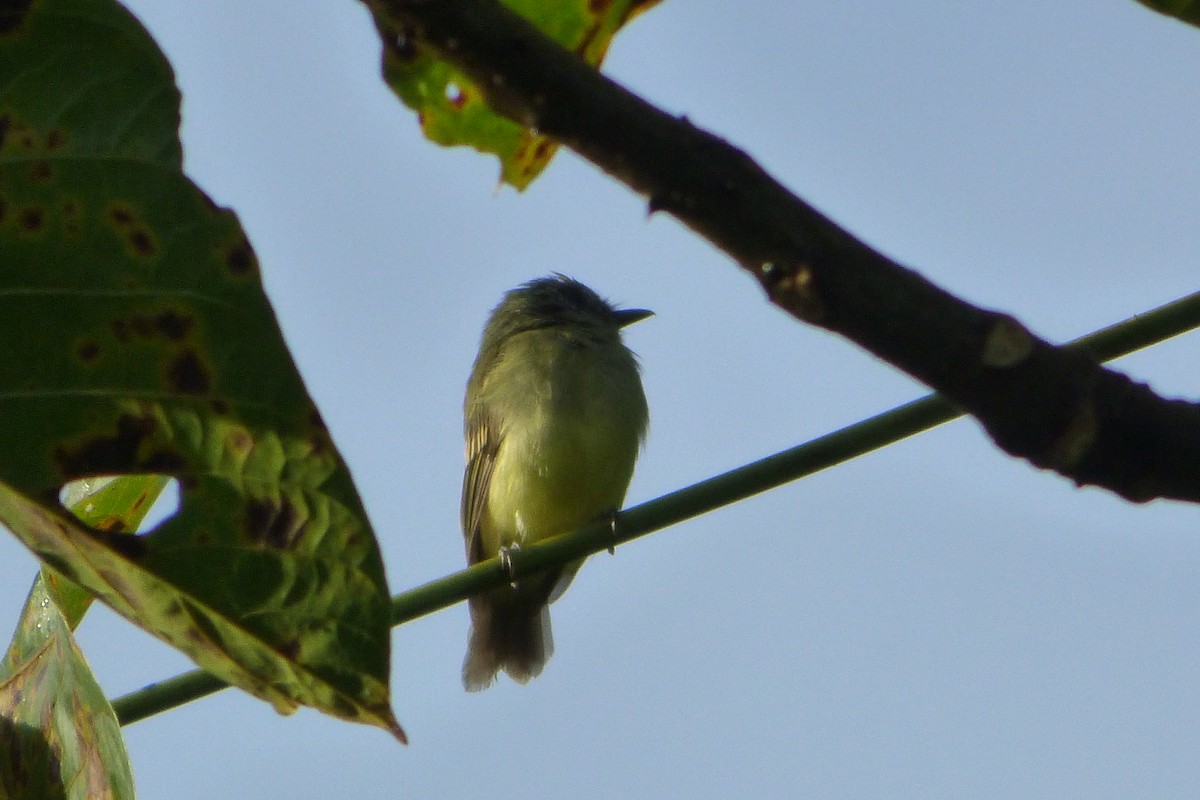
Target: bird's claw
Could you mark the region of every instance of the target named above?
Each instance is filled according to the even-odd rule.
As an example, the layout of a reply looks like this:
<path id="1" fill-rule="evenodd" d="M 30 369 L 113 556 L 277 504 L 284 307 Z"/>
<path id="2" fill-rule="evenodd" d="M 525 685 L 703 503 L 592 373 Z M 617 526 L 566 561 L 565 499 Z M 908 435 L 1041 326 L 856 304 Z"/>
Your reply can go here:
<path id="1" fill-rule="evenodd" d="M 618 530 L 618 518 L 619 514 L 618 510 L 614 508 L 607 512 L 608 520 L 610 528 L 610 533 L 614 540 L 617 538 Z M 615 555 L 615 542 L 607 548 L 609 555 Z"/>
<path id="2" fill-rule="evenodd" d="M 514 542 L 512 545 L 499 547 L 498 557 L 501 568 L 506 572 L 510 579 L 515 579 L 515 565 L 513 559 L 514 553 L 520 552 L 520 545 Z"/>

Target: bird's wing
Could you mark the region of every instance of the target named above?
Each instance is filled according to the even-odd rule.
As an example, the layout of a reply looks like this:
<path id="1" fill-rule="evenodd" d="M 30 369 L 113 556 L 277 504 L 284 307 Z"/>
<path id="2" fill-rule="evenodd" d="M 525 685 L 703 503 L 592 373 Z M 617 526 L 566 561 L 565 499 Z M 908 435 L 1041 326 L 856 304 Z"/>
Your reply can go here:
<path id="1" fill-rule="evenodd" d="M 494 466 L 502 437 L 496 422 L 483 414 L 469 423 L 466 438 L 466 458 L 467 464 L 464 475 L 461 503 L 461 523 L 465 542 L 468 564 L 474 564 L 488 557 L 483 552 L 480 528 Z"/>

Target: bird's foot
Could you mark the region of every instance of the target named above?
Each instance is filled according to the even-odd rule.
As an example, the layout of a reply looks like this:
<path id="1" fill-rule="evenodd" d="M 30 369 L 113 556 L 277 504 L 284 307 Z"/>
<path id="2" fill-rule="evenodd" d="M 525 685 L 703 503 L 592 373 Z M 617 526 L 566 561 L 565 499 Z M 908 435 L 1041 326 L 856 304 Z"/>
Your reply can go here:
<path id="1" fill-rule="evenodd" d="M 615 508 L 606 511 L 606 517 L 609 524 L 611 535 L 614 541 L 607 549 L 609 555 L 615 555 L 615 543 L 618 533 L 619 510 Z"/>
<path id="2" fill-rule="evenodd" d="M 501 568 L 507 573 L 510 579 L 515 579 L 515 565 L 513 561 L 514 554 L 520 552 L 520 544 L 514 542 L 512 545 L 499 547 L 498 557 Z"/>

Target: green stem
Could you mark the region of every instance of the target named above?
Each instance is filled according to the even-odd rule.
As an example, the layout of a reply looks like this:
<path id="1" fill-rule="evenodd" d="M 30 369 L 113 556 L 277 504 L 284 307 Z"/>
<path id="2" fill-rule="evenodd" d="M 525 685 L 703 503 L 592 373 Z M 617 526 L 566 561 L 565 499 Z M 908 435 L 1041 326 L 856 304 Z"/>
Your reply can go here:
<path id="1" fill-rule="evenodd" d="M 228 684 L 203 670 L 195 670 L 149 685 L 115 700 L 112 706 L 121 725 L 126 725 L 227 688 Z"/>
<path id="2" fill-rule="evenodd" d="M 930 395 L 777 454 L 622 511 L 615 526 L 600 522 L 513 553 L 512 566 L 516 577 L 568 563 L 860 456 L 961 416 L 961 412 L 938 395 Z M 1072 342 L 1070 346 L 1085 348 L 1102 361 L 1118 358 L 1200 326 L 1200 292 L 1103 329 Z M 475 593 L 499 585 L 514 578 L 494 558 L 395 596 L 392 601 L 393 624 L 401 624 L 454 604 Z M 128 724 L 220 690 L 222 681 L 198 669 L 146 687 L 112 702 L 121 724 Z"/>

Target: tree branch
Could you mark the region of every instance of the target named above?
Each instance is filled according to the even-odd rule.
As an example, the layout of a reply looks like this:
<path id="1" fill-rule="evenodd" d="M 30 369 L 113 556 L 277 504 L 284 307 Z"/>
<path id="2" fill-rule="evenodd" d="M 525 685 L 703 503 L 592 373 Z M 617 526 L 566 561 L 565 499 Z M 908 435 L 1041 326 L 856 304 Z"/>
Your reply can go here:
<path id="1" fill-rule="evenodd" d="M 672 117 L 606 78 L 494 0 L 364 0 L 394 39 L 383 44 L 410 53 L 414 45 L 429 48 L 473 79 L 496 112 L 555 138 L 647 198 L 651 210 L 668 212 L 728 254 L 759 281 L 770 300 L 800 320 L 834 331 L 925 383 L 978 419 L 1001 449 L 1084 484 L 1095 484 L 1138 503 L 1160 497 L 1200 501 L 1200 407 L 1180 400 L 1165 400 L 1122 374 L 1102 368 L 1094 356 L 1080 349 L 1056 347 L 1037 337 L 1010 316 L 969 305 L 864 244 L 780 185 L 745 153 L 682 118 Z"/>

